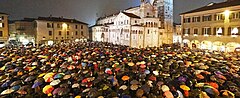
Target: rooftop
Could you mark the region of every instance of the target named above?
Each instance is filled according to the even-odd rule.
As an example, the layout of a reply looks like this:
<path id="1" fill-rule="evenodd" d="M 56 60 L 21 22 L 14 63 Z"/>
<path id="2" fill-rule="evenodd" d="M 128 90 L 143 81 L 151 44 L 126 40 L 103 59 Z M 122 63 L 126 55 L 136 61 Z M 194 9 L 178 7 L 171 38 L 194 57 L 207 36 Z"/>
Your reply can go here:
<path id="1" fill-rule="evenodd" d="M 6 13 L 0 12 L 0 14 L 9 15 Z"/>
<path id="2" fill-rule="evenodd" d="M 192 13 L 198 12 L 210 10 L 222 8 L 230 7 L 235 6 L 239 6 L 240 4 L 240 0 L 229 0 L 229 1 L 218 3 L 212 3 L 207 5 L 203 7 L 198 8 L 187 12 L 182 13 L 179 15 Z"/>
<path id="3" fill-rule="evenodd" d="M 124 14 L 132 18 L 137 18 L 139 19 L 142 18 L 134 14 L 125 12 L 121 12 Z"/>
<path id="4" fill-rule="evenodd" d="M 29 20 L 29 21 L 33 19 L 34 20 L 39 20 L 46 21 L 50 21 L 63 22 L 76 23 L 84 24 L 89 25 L 87 23 L 79 21 L 75 19 L 69 19 L 61 17 L 53 17 L 49 16 L 51 17 L 45 17 L 31 18 L 26 18 L 23 20 Z"/>

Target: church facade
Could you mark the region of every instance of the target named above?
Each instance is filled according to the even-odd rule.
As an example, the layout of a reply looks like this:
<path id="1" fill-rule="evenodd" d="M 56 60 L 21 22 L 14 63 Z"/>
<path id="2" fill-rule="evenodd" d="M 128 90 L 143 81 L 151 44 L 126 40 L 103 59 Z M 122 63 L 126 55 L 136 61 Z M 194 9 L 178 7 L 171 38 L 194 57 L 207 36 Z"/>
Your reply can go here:
<path id="1" fill-rule="evenodd" d="M 137 48 L 154 47 L 158 47 L 165 43 L 165 44 L 169 44 L 172 43 L 173 35 L 172 24 L 173 20 L 169 21 L 168 16 L 170 15 L 166 15 L 164 14 L 172 13 L 172 11 L 164 10 L 167 9 L 160 3 L 166 3 L 166 2 L 163 1 L 168 1 L 172 2 L 172 0 L 151 0 L 148 2 L 144 0 L 141 0 L 141 5 L 136 7 L 129 8 L 125 10 L 118 13 L 114 14 L 104 17 L 99 18 L 96 22 L 96 25 L 95 25 L 91 27 L 92 31 L 92 40 L 95 41 L 109 42 L 115 44 L 125 45 Z M 172 5 L 168 8 L 168 9 L 172 9 Z M 173 4 L 171 3 L 167 3 L 168 4 Z M 168 11 L 168 13 L 164 12 Z"/>

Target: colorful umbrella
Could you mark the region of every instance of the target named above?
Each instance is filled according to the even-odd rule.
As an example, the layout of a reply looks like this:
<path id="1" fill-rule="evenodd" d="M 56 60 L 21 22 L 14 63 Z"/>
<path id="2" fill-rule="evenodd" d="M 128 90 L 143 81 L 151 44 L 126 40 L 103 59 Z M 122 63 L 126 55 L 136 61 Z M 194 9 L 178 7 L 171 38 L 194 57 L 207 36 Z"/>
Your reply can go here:
<path id="1" fill-rule="evenodd" d="M 59 79 L 61 78 L 66 74 L 62 73 L 59 73 L 55 75 L 54 76 L 53 78 L 55 79 Z"/>
<path id="2" fill-rule="evenodd" d="M 54 87 L 50 85 L 46 85 L 42 90 L 43 93 L 49 95 L 47 96 L 52 96 L 51 92 L 54 90 Z"/>
<path id="3" fill-rule="evenodd" d="M 128 76 L 123 76 L 122 79 L 124 81 L 126 81 L 130 79 L 130 77 Z"/>

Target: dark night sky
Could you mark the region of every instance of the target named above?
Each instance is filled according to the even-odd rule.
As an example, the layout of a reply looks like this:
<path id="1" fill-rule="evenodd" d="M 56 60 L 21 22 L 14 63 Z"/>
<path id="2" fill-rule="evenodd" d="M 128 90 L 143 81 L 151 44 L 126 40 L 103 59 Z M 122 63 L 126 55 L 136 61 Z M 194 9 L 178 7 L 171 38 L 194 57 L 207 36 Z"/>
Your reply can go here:
<path id="1" fill-rule="evenodd" d="M 94 24 L 97 17 L 98 16 L 111 14 L 116 12 L 130 7 L 139 5 L 140 4 L 140 0 L 0 0 L 0 12 L 2 12 L 10 14 L 10 19 L 21 19 L 25 17 L 29 17 L 48 16 L 50 15 L 55 16 L 63 16 L 69 18 L 74 18 L 79 20 L 85 22 L 89 23 L 90 25 Z M 180 22 L 180 18 L 179 13 L 183 12 L 206 5 L 211 2 L 220 2 L 225 0 L 174 0 L 174 21 L 178 23 Z"/>

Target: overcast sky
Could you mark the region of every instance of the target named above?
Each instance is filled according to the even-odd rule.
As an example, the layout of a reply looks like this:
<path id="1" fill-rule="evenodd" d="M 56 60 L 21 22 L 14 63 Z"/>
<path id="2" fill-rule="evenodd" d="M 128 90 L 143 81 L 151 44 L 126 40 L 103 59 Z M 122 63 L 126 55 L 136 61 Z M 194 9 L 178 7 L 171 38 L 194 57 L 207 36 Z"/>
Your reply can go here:
<path id="1" fill-rule="evenodd" d="M 51 16 L 49 15 L 56 16 L 63 16 L 69 18 L 74 18 L 92 25 L 95 23 L 96 18 L 102 15 L 108 15 L 133 6 L 137 6 L 140 4 L 140 0 L 0 0 L 0 12 L 2 12 L 10 14 L 10 19 L 21 19 L 25 17 Z M 180 18 L 179 13 L 180 13 L 194 9 L 208 4 L 211 2 L 220 2 L 225 0 L 174 0 L 174 20 L 177 24 L 178 23 L 180 22 Z"/>

